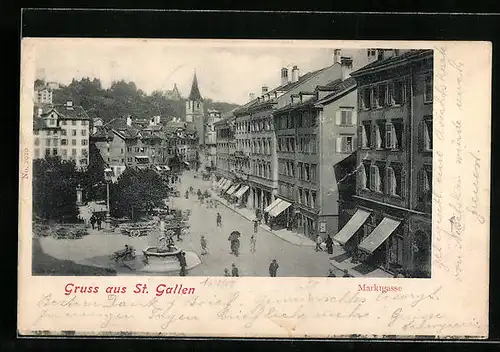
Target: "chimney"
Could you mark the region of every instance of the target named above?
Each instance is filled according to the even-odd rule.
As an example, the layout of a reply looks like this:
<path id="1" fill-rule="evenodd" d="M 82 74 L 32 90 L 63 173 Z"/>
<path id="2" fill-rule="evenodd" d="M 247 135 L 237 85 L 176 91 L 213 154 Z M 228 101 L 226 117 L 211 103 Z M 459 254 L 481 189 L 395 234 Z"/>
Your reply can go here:
<path id="1" fill-rule="evenodd" d="M 297 82 L 299 79 L 299 70 L 298 66 L 294 65 L 292 69 L 292 77 L 291 81 L 293 82 Z"/>
<path id="2" fill-rule="evenodd" d="M 285 67 L 284 66 L 281 70 L 281 86 L 284 86 L 288 84 L 289 83 L 288 76 L 288 69 Z"/>
<path id="3" fill-rule="evenodd" d="M 341 79 L 344 80 L 348 79 L 350 76 L 351 71 L 352 73 L 352 67 L 353 59 L 350 57 L 342 57 L 341 60 Z"/>
<path id="4" fill-rule="evenodd" d="M 341 49 L 334 49 L 334 54 L 333 58 L 334 64 L 338 63 L 341 64 Z"/>
<path id="5" fill-rule="evenodd" d="M 255 98 L 255 93 L 249 93 L 249 101 L 253 101 Z"/>
<path id="6" fill-rule="evenodd" d="M 268 86 L 264 86 L 266 85 L 262 86 L 262 95 L 265 95 L 268 91 Z"/>

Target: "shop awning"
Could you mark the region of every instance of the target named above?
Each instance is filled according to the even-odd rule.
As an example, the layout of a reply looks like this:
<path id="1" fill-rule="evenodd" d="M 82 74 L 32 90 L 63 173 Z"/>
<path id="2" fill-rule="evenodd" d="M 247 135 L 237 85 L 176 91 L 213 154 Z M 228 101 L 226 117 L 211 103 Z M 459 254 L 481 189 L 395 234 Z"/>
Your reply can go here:
<path id="1" fill-rule="evenodd" d="M 162 168 L 159 166 L 155 166 L 155 169 L 158 171 L 162 171 Z"/>
<path id="2" fill-rule="evenodd" d="M 370 212 L 362 209 L 357 209 L 354 215 L 350 219 L 347 224 L 332 238 L 344 246 L 350 238 L 355 234 L 364 223 L 370 215 Z"/>
<path id="3" fill-rule="evenodd" d="M 268 212 L 283 200 L 279 199 L 278 197 L 276 200 L 269 205 L 264 209 L 264 212 Z"/>
<path id="4" fill-rule="evenodd" d="M 226 191 L 226 194 L 231 195 L 232 195 L 239 186 L 239 184 L 236 184 L 232 186 Z"/>
<path id="5" fill-rule="evenodd" d="M 281 200 L 281 201 L 278 205 L 274 207 L 269 211 L 269 215 L 273 217 L 275 217 L 279 215 L 280 214 L 292 204 L 284 200 Z"/>
<path id="6" fill-rule="evenodd" d="M 222 181 L 220 188 L 223 189 L 228 181 L 227 179 L 223 179 L 223 183 Z"/>
<path id="7" fill-rule="evenodd" d="M 234 195 L 235 197 L 239 199 L 240 198 L 249 190 L 249 186 L 245 185 L 241 187 Z"/>
<path id="8" fill-rule="evenodd" d="M 228 180 L 227 181 L 223 186 L 222 189 L 223 191 L 227 191 L 230 187 L 232 185 L 232 181 Z"/>
<path id="9" fill-rule="evenodd" d="M 400 221 L 385 217 L 371 233 L 359 244 L 358 248 L 370 254 L 372 254 L 383 242 L 389 238 L 389 237 L 399 225 Z"/>
<path id="10" fill-rule="evenodd" d="M 164 165 L 163 168 L 165 171 L 170 171 L 170 168 L 168 166 Z"/>
<path id="11" fill-rule="evenodd" d="M 184 164 L 188 166 L 190 165 L 190 163 L 186 161 L 184 161 Z"/>

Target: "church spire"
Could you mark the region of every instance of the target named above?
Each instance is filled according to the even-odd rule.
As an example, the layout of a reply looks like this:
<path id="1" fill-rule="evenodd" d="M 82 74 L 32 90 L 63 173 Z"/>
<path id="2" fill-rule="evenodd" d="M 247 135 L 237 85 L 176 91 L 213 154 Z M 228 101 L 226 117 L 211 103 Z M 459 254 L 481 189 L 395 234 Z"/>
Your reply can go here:
<path id="1" fill-rule="evenodd" d="M 201 96 L 198 86 L 197 77 L 195 71 L 193 80 L 190 94 L 188 98 L 191 101 L 202 101 L 203 99 Z"/>

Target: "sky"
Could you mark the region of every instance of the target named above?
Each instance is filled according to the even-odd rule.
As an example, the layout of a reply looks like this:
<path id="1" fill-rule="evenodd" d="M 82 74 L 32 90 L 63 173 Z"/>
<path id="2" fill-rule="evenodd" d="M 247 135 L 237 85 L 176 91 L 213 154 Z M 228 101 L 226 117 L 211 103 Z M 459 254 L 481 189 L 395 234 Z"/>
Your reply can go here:
<path id="1" fill-rule="evenodd" d="M 262 43 L 238 41 L 220 41 L 216 42 L 205 40 L 125 40 L 101 39 L 49 39 L 38 42 L 36 46 L 36 77 L 44 76 L 46 81 L 53 81 L 64 84 L 69 84 L 73 78 L 87 77 L 100 79 L 104 88 L 108 88 L 113 81 L 122 79 L 135 82 L 136 86 L 149 94 L 155 90 L 171 90 L 175 82 L 182 96 L 187 97 L 190 91 L 194 72 L 196 72 L 201 94 L 205 98 L 239 104 L 245 104 L 249 99 L 249 92 L 259 94 L 263 85 L 267 85 L 271 89 L 280 85 L 280 71 L 282 67 L 299 66 L 300 75 L 333 64 L 333 47 L 304 46 L 296 42 L 289 41 L 281 44 L 270 42 Z"/>

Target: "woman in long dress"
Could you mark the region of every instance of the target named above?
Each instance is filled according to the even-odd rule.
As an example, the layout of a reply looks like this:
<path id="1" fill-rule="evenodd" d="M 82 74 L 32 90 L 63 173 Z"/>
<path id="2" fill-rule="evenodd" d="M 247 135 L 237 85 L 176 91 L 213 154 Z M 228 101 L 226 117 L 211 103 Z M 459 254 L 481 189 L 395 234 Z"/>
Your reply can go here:
<path id="1" fill-rule="evenodd" d="M 333 254 L 333 241 L 330 235 L 328 235 L 325 241 L 326 246 L 328 254 Z"/>

